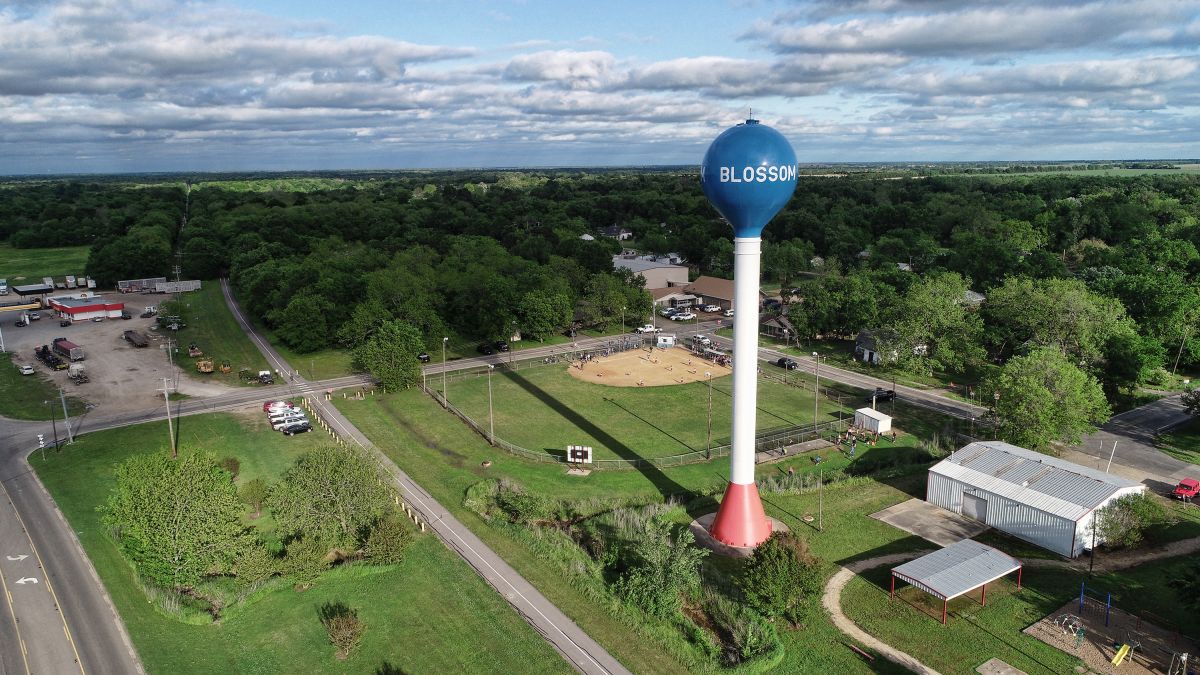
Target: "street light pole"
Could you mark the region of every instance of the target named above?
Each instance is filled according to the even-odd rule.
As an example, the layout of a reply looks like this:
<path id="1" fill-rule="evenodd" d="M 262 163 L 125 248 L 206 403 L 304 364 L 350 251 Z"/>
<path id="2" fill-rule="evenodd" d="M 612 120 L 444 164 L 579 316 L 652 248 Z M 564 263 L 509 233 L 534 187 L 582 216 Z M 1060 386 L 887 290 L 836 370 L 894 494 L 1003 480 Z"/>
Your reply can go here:
<path id="1" fill-rule="evenodd" d="M 706 458 L 711 460 L 712 414 L 712 400 L 711 377 L 712 375 L 710 371 L 706 371 L 705 374 L 707 379 L 708 387 L 707 414 L 707 435 Z"/>
<path id="2" fill-rule="evenodd" d="M 818 433 L 819 399 L 819 357 L 818 353 L 814 351 L 812 353 L 815 363 L 814 409 L 814 435 Z"/>
<path id="3" fill-rule="evenodd" d="M 621 334 L 623 335 L 625 332 L 625 324 L 624 315 L 626 307 L 622 305 L 621 312 Z"/>
<path id="4" fill-rule="evenodd" d="M 448 406 L 448 402 L 446 366 L 446 345 L 448 341 L 448 337 L 443 337 L 442 347 L 443 357 L 442 363 L 443 377 L 443 401 Z"/>
<path id="5" fill-rule="evenodd" d="M 488 364 L 488 406 L 489 428 L 489 443 L 494 446 L 495 444 L 494 428 L 493 405 L 492 382 L 492 372 L 494 369 L 494 364 Z"/>

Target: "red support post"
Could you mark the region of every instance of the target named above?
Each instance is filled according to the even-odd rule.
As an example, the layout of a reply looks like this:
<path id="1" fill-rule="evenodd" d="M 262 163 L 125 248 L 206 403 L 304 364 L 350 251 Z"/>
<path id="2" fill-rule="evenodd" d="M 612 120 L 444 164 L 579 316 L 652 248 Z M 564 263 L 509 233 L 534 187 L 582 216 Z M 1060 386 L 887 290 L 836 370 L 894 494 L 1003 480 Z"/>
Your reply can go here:
<path id="1" fill-rule="evenodd" d="M 946 625 L 947 621 L 948 600 L 944 599 L 943 612 L 942 621 L 943 625 Z"/>
<path id="2" fill-rule="evenodd" d="M 981 604 L 986 607 L 986 584 L 982 584 Z"/>
<path id="3" fill-rule="evenodd" d="M 1023 566 L 1018 568 L 1018 581 L 1017 590 L 1021 590 L 1022 576 Z"/>
<path id="4" fill-rule="evenodd" d="M 889 599 L 894 598 L 895 586 L 895 578 L 894 574 L 891 578 L 891 586 L 889 595 Z"/>

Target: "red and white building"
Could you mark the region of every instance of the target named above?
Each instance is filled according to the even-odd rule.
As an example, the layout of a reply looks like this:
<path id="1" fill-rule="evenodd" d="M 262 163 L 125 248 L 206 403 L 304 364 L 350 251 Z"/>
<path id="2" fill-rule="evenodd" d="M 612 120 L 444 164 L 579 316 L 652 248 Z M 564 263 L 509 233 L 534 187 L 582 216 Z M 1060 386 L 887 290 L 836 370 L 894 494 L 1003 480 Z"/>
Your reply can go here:
<path id="1" fill-rule="evenodd" d="M 46 304 L 62 318 L 67 318 L 73 321 L 82 321 L 97 318 L 121 318 L 124 307 L 124 302 L 109 302 L 98 296 L 87 298 L 50 298 Z"/>

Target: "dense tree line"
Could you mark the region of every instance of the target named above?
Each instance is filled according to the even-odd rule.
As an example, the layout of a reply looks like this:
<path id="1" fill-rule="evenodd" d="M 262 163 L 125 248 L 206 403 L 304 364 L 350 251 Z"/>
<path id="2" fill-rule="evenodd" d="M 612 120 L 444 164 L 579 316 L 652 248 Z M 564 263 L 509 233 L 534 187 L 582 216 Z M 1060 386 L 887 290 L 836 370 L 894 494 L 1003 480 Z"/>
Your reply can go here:
<path id="1" fill-rule="evenodd" d="M 580 238 L 614 223 L 632 231 L 639 251 L 682 254 L 697 274 L 729 275 L 733 259 L 730 231 L 707 205 L 693 170 L 637 172 L 465 172 L 370 174 L 339 181 L 306 177 L 256 190 L 251 182 L 141 185 L 71 182 L 17 183 L 0 190 L 0 235 L 16 246 L 85 243 L 93 247 L 88 271 L 101 280 L 166 273 L 177 250 L 187 277 L 231 276 L 245 305 L 293 348 L 303 352 L 334 345 L 359 348 L 391 320 L 409 323 L 429 348 L 449 333 L 480 340 L 504 338 L 516 330 L 536 338 L 580 324 L 615 324 L 623 307 L 630 322 L 650 309 L 637 281 L 612 271 L 611 257 L 622 245 L 609 238 Z M 876 330 L 906 368 L 955 372 L 982 362 L 1001 363 L 1041 346 L 1055 346 L 1111 392 L 1174 366 L 1200 364 L 1200 252 L 1200 178 L 1189 174 L 1124 177 L 1072 174 L 896 177 L 853 174 L 841 177 L 802 177 L 794 198 L 765 231 L 764 281 L 781 284 L 786 310 L 801 336 L 852 336 L 864 328 Z M 968 289 L 988 297 L 978 309 L 958 297 Z"/>

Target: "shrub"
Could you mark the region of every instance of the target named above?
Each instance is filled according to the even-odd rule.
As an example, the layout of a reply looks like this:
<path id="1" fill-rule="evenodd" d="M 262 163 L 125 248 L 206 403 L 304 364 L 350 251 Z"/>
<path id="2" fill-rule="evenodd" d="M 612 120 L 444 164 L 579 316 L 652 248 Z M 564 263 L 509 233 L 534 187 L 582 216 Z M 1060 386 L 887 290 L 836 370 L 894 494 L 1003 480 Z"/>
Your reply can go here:
<path id="1" fill-rule="evenodd" d="M 280 573 L 293 579 L 299 587 L 306 587 L 311 585 L 328 566 L 327 558 L 332 546 L 318 536 L 309 536 L 293 540 L 287 544 L 286 553 L 280 565 Z"/>
<path id="2" fill-rule="evenodd" d="M 1131 548 L 1136 546 L 1142 541 L 1145 529 L 1151 526 L 1171 521 L 1172 517 L 1167 511 L 1158 497 L 1148 492 L 1144 492 L 1124 496 L 1112 502 L 1099 511 L 1097 515 L 1098 521 L 1095 525 L 1098 534 L 1103 540 L 1105 545 L 1111 548 Z"/>
<path id="3" fill-rule="evenodd" d="M 767 655 L 782 648 L 777 632 L 772 624 L 768 623 L 765 618 L 751 610 L 742 603 L 734 601 L 725 596 L 710 590 L 705 593 L 703 600 L 716 630 L 720 636 L 724 647 L 720 659 L 726 666 L 736 666 Z"/>
<path id="4" fill-rule="evenodd" d="M 809 554 L 806 541 L 791 532 L 775 532 L 761 545 L 757 548 L 743 569 L 738 579 L 738 583 L 751 607 L 767 617 L 784 617 L 795 620 L 802 614 L 802 603 L 820 592 L 820 578 L 815 559 Z"/>
<path id="5" fill-rule="evenodd" d="M 506 489 L 501 488 L 497 496 L 499 505 L 513 522 L 528 524 L 536 521 L 549 519 L 553 514 L 554 506 L 550 500 L 535 494 L 516 489 Z"/>
<path id="6" fill-rule="evenodd" d="M 352 609 L 340 602 L 330 602 L 322 605 L 318 612 L 321 622 L 325 627 L 330 641 L 337 649 L 336 655 L 339 660 L 345 659 L 360 643 L 366 627 L 364 623 L 357 615 L 357 610 Z"/>
<path id="7" fill-rule="evenodd" d="M 659 520 L 648 522 L 648 529 L 632 548 L 632 554 L 627 571 L 618 581 L 616 587 L 617 595 L 627 602 L 654 616 L 666 617 L 681 610 L 683 592 L 696 589 L 700 583 L 699 565 L 710 552 L 693 546 L 695 537 L 686 528 L 672 539 L 670 524 Z"/>
<path id="8" fill-rule="evenodd" d="M 368 535 L 364 549 L 365 558 L 373 564 L 381 565 L 398 564 L 403 560 L 405 550 L 413 539 L 413 533 L 405 521 L 393 512 L 385 516 L 375 523 Z"/>
<path id="9" fill-rule="evenodd" d="M 268 551 L 261 543 L 249 547 L 235 563 L 234 571 L 239 581 L 245 584 L 250 585 L 264 581 L 279 572 L 279 561 L 276 556 Z"/>
<path id="10" fill-rule="evenodd" d="M 240 461 L 235 457 L 224 457 L 219 461 L 219 466 L 230 474 L 232 479 L 236 479 L 240 471 Z"/>

